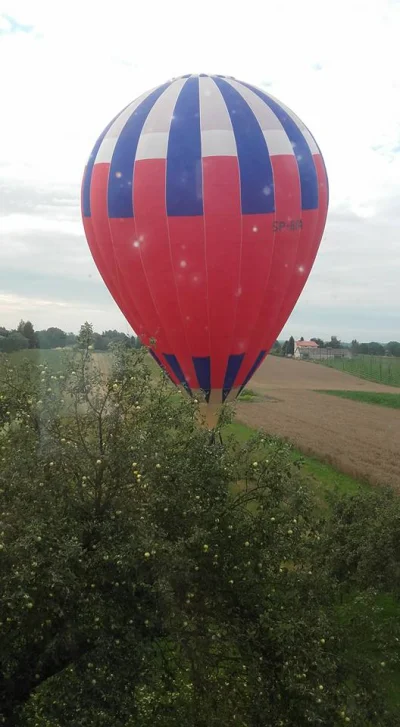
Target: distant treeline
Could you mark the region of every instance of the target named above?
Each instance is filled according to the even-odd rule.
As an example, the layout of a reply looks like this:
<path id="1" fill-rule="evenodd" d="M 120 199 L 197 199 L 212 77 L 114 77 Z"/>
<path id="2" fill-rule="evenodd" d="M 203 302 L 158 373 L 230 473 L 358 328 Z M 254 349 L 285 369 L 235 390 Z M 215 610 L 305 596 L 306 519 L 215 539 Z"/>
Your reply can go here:
<path id="1" fill-rule="evenodd" d="M 320 338 L 314 337 L 309 340 L 314 342 L 321 348 L 330 348 L 334 349 L 349 348 L 353 354 L 359 354 L 381 356 L 391 356 L 400 357 L 400 342 L 396 341 L 391 341 L 385 344 L 377 342 L 360 342 L 355 339 L 349 344 L 342 343 L 336 336 L 331 336 L 330 341 L 324 341 Z M 295 340 L 292 335 L 287 341 L 282 342 L 276 341 L 272 350 L 272 354 L 285 356 L 294 354 L 295 346 Z M 298 340 L 304 341 L 303 336 Z"/>
<path id="2" fill-rule="evenodd" d="M 0 326 L 0 352 L 9 353 L 25 349 L 54 349 L 72 346 L 77 342 L 78 336 L 71 332 L 66 332 L 56 326 L 43 330 L 35 331 L 33 324 L 29 321 L 21 320 L 17 329 L 9 330 L 4 327 Z M 391 341 L 386 344 L 382 344 L 378 342 L 361 343 L 354 339 L 350 344 L 342 343 L 336 336 L 332 336 L 328 342 L 316 337 L 309 339 L 316 343 L 321 348 L 350 348 L 354 354 L 400 357 L 400 341 Z M 120 342 L 132 348 L 141 348 L 140 338 L 114 330 L 107 330 L 100 333 L 94 332 L 94 349 L 98 351 L 107 351 L 110 344 Z M 294 354 L 295 346 L 295 340 L 292 335 L 287 341 L 275 341 L 271 354 L 285 356 Z M 299 340 L 304 341 L 303 336 Z"/>
<path id="3" fill-rule="evenodd" d="M 77 341 L 78 336 L 73 333 L 64 331 L 57 327 L 52 327 L 43 330 L 35 331 L 33 324 L 29 321 L 25 321 L 21 320 L 17 329 L 9 330 L 4 327 L 0 326 L 0 352 L 9 353 L 26 349 L 52 349 L 69 347 L 74 345 Z M 134 336 L 129 336 L 116 330 L 108 330 L 101 333 L 93 332 L 93 341 L 94 349 L 100 351 L 106 351 L 110 344 L 119 342 L 124 343 L 129 347 L 140 348 L 141 344 L 139 339 Z"/>

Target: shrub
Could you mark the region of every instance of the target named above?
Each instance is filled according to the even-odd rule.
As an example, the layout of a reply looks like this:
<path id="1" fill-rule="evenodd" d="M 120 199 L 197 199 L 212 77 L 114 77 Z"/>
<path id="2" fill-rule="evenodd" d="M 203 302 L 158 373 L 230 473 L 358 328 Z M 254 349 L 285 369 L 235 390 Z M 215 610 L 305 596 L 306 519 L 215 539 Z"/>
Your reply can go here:
<path id="1" fill-rule="evenodd" d="M 291 466 L 289 445 L 258 434 L 244 446 L 232 441 L 211 443 L 209 433 L 197 425 L 197 403 L 176 395 L 164 378 L 153 380 L 143 351 L 114 349 L 109 375 L 97 369 L 91 353 L 91 329 L 84 327 L 77 352 L 66 358 L 61 372 L 27 363 L 20 367 L 5 363 L 0 374 L 0 392 L 9 405 L 1 436 L 0 513 L 0 714 L 6 725 L 53 727 L 97 725 L 119 727 L 232 726 L 335 724 L 392 725 L 379 694 L 372 693 L 386 641 L 381 637 L 378 650 L 355 666 L 346 646 L 355 626 L 339 614 L 340 588 L 323 563 L 320 532 L 312 501 L 298 471 Z"/>
<path id="2" fill-rule="evenodd" d="M 400 595 L 400 499 L 394 491 L 384 488 L 373 491 L 362 491 L 350 497 L 336 501 L 333 506 L 331 515 L 326 524 L 326 533 L 323 558 L 329 572 L 347 589 L 358 588 L 372 588 Z"/>
<path id="3" fill-rule="evenodd" d="M 257 394 L 252 390 L 248 388 L 244 388 L 238 397 L 239 401 L 245 400 L 244 401 L 249 400 L 247 401 L 253 400 L 257 398 Z"/>

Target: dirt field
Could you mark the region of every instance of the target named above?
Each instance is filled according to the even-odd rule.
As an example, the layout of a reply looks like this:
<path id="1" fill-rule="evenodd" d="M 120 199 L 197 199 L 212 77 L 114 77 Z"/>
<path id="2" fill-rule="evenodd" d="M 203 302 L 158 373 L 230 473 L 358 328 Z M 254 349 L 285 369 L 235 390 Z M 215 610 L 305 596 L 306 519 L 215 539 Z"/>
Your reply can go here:
<path id="1" fill-rule="evenodd" d="M 379 406 L 352 401 L 318 393 L 312 390 L 325 389 L 379 391 L 399 393 L 399 389 L 366 381 L 330 368 L 310 363 L 269 356 L 249 384 L 249 388 L 258 393 L 262 400 L 237 404 L 237 417 L 248 425 L 260 427 L 271 433 L 287 438 L 305 453 L 319 456 L 343 471 L 376 484 L 388 484 L 400 489 L 400 411 Z"/>

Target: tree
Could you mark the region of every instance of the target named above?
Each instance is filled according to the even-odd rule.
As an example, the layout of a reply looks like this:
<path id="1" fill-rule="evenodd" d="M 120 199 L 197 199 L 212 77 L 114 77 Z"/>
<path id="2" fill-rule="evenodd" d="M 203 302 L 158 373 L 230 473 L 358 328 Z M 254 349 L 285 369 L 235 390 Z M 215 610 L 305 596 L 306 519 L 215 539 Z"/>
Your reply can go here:
<path id="1" fill-rule="evenodd" d="M 282 347 L 279 341 L 277 340 L 276 340 L 271 350 L 271 354 L 274 355 L 281 355 L 282 351 Z"/>
<path id="2" fill-rule="evenodd" d="M 234 440 L 212 444 L 209 432 L 197 426 L 197 403 L 176 394 L 164 375 L 153 380 L 144 352 L 115 346 L 109 374 L 98 368 L 92 354 L 93 330 L 87 323 L 80 329 L 79 348 L 65 361 L 63 373 L 27 360 L 17 366 L 5 359 L 0 369 L 1 404 L 0 535 L 0 716 L 8 727 L 110 726 L 117 727 L 231 727 L 234 714 L 237 725 L 283 725 L 289 727 L 350 722 L 356 725 L 393 725 L 398 719 L 386 714 L 376 675 L 385 653 L 385 672 L 390 678 L 392 645 L 400 634 L 396 612 L 376 629 L 366 609 L 373 647 L 353 664 L 367 633 L 343 606 L 343 590 L 325 541 L 341 523 L 321 520 L 317 503 L 298 470 L 289 445 L 259 433 L 243 445 Z M 357 591 L 358 603 L 369 604 L 368 595 Z M 345 562 L 351 553 L 339 553 Z"/>
<path id="3" fill-rule="evenodd" d="M 398 546 L 400 535 L 400 502 L 396 492 L 386 488 L 379 491 L 372 490 L 360 491 L 352 498 L 340 500 L 334 504 L 332 518 L 327 526 L 327 538 L 324 544 L 325 556 L 329 565 L 329 569 L 333 576 L 344 584 L 347 590 L 356 587 L 380 589 L 387 593 L 392 591 L 400 597 L 400 560 Z M 375 546 L 379 540 L 379 549 Z"/>
<path id="4" fill-rule="evenodd" d="M 51 327 L 45 330 L 38 331 L 37 335 L 39 343 L 40 348 L 45 349 L 61 348 L 65 347 L 67 339 L 67 334 L 61 329 L 57 327 Z"/>
<path id="5" fill-rule="evenodd" d="M 356 339 L 353 339 L 351 343 L 351 349 L 353 353 L 358 353 L 360 344 L 359 343 Z"/>
<path id="6" fill-rule="evenodd" d="M 368 344 L 368 353 L 371 355 L 384 356 L 385 354 L 385 349 L 383 345 L 377 342 L 371 342 L 369 343 Z"/>
<path id="7" fill-rule="evenodd" d="M 285 356 L 289 353 L 288 352 L 289 341 L 286 340 L 283 344 L 282 347 L 281 352 L 283 356 Z"/>
<path id="8" fill-rule="evenodd" d="M 294 355 L 295 346 L 295 342 L 293 337 L 292 335 L 289 339 L 288 344 L 287 353 L 290 355 Z"/>
<path id="9" fill-rule="evenodd" d="M 326 343 L 326 347 L 330 348 L 339 349 L 341 348 L 341 341 L 335 336 L 331 336 L 331 340 L 330 341 Z"/>
<path id="10" fill-rule="evenodd" d="M 109 342 L 105 336 L 98 333 L 94 333 L 93 336 L 93 341 L 94 349 L 98 351 L 106 351 L 108 347 L 109 343 Z"/>
<path id="11" fill-rule="evenodd" d="M 322 339 L 318 338 L 311 338 L 311 342 L 312 341 L 316 343 L 317 343 L 318 347 L 322 348 L 324 345 L 324 343 Z"/>
<path id="12" fill-rule="evenodd" d="M 115 330 L 111 330 L 103 331 L 102 335 L 106 343 L 106 347 L 110 347 L 110 344 L 117 343 L 121 343 L 125 345 L 125 346 L 129 346 L 130 342 L 129 337 L 125 334 L 114 329 Z"/>
<path id="13" fill-rule="evenodd" d="M 393 356 L 400 357 L 400 342 L 394 341 L 392 341 L 388 343 L 386 347 L 388 355 Z"/>
<path id="14" fill-rule="evenodd" d="M 304 341 L 304 337 L 302 337 L 298 340 L 303 341 Z"/>
<path id="15" fill-rule="evenodd" d="M 0 337 L 0 351 L 6 353 L 10 353 L 26 349 L 29 347 L 29 343 L 27 339 L 18 331 L 12 331 L 5 337 Z"/>
<path id="16" fill-rule="evenodd" d="M 66 341 L 65 345 L 67 346 L 71 346 L 75 344 L 76 342 L 76 335 L 72 332 L 68 332 L 66 335 Z"/>
<path id="17" fill-rule="evenodd" d="M 22 334 L 28 341 L 28 348 L 33 349 L 38 348 L 38 339 L 33 327 L 32 323 L 30 321 L 26 321 L 21 320 L 18 326 L 18 332 Z"/>

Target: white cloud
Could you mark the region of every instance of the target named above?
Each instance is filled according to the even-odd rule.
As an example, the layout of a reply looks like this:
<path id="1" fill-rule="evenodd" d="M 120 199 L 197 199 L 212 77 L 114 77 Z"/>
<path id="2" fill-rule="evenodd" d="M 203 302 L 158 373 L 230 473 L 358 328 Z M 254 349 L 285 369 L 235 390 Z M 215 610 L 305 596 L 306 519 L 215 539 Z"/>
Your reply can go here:
<path id="1" fill-rule="evenodd" d="M 51 0 L 0 0 L 0 67 L 7 70 L 2 75 L 2 98 L 8 102 L 0 117 L 0 169 L 8 194 L 1 188 L 1 265 L 9 264 L 14 272 L 37 266 L 50 275 L 82 278 L 91 274 L 99 286 L 101 281 L 92 263 L 80 223 L 79 200 L 82 171 L 95 139 L 112 116 L 137 95 L 173 76 L 191 72 L 225 73 L 258 85 L 268 84 L 268 90 L 295 110 L 313 132 L 324 154 L 330 179 L 331 208 L 324 240 L 307 286 L 285 332 L 298 325 L 306 328 L 311 315 L 313 329 L 309 334 L 329 334 L 333 325 L 337 335 L 365 326 L 365 310 L 374 311 L 369 337 L 399 337 L 400 305 L 396 282 L 399 271 L 400 243 L 400 70 L 398 60 L 398 39 L 400 35 L 400 4 L 389 0 L 291 0 L 262 3 L 250 0 L 237 13 L 231 2 L 204 0 L 200 6 L 179 0 L 139 4 L 116 0 L 111 5 L 71 0 L 63 13 Z M 108 315 L 120 321 L 120 313 L 108 297 Z M 58 313 L 48 309 L 48 326 Z M 52 242 L 59 232 L 64 244 Z"/>

